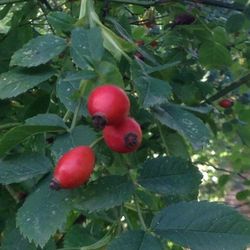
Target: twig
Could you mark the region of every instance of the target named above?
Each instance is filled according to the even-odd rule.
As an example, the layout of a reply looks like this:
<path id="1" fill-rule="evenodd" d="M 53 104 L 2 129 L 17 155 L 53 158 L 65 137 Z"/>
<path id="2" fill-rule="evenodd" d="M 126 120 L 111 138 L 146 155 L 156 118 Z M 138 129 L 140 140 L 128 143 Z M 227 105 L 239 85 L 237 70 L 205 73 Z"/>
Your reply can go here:
<path id="1" fill-rule="evenodd" d="M 136 207 L 138 216 L 143 230 L 147 231 L 148 230 L 143 217 L 139 203 L 136 195 L 134 195 L 134 200 Z"/>
<path id="2" fill-rule="evenodd" d="M 46 6 L 48 10 L 51 10 L 49 11 L 53 10 L 51 6 L 47 0 L 40 0 L 40 2 Z"/>
<path id="3" fill-rule="evenodd" d="M 13 1 L 9 0 L 1 0 L 0 5 L 3 5 L 13 3 L 17 3 L 26 2 L 30 0 L 11 0 Z"/>
<path id="4" fill-rule="evenodd" d="M 157 125 L 160 135 L 160 137 L 164 146 L 165 150 L 165 152 L 168 156 L 169 154 L 169 152 L 167 144 L 163 133 L 161 124 L 157 121 L 156 120 Z"/>
<path id="5" fill-rule="evenodd" d="M 7 185 L 5 185 L 5 189 L 8 191 L 11 196 L 15 201 L 17 203 L 21 202 L 20 201 L 17 195 L 14 190 L 13 190 L 11 186 Z"/>
<path id="6" fill-rule="evenodd" d="M 225 172 L 233 175 L 237 175 L 241 178 L 245 180 L 249 180 L 249 179 L 240 173 L 231 171 L 226 169 L 216 167 L 210 164 L 208 165 L 212 166 L 215 170 Z"/>
<path id="7" fill-rule="evenodd" d="M 108 17 L 109 11 L 109 0 L 104 0 L 103 7 L 103 20 L 107 15 Z"/>
<path id="8" fill-rule="evenodd" d="M 53 28 L 50 24 L 48 20 L 47 13 L 46 9 L 45 9 L 42 1 L 40 0 L 37 2 L 39 3 L 41 4 L 39 4 L 42 11 L 49 26 L 53 34 L 54 33 L 55 33 L 54 29 Z"/>
<path id="9" fill-rule="evenodd" d="M 186 0 L 182 1 L 164 0 L 153 0 L 149 1 L 135 0 L 110 0 L 110 2 L 114 2 L 126 4 L 132 4 L 140 6 L 148 7 L 162 4 L 171 3 L 171 2 L 174 3 L 178 2 L 183 3 L 181 2 L 194 3 L 202 4 L 206 5 L 218 7 L 233 10 L 242 11 L 244 10 L 244 6 L 237 4 L 224 3 L 224 2 L 217 0 Z"/>
<path id="10" fill-rule="evenodd" d="M 185 0 L 185 2 L 194 3 L 202 4 L 207 5 L 223 8 L 228 9 L 242 11 L 244 10 L 244 7 L 243 6 L 238 4 L 234 4 L 223 2 L 220 0 Z"/>
<path id="11" fill-rule="evenodd" d="M 17 126 L 21 125 L 23 123 L 8 123 L 0 125 L 0 130 L 7 129 Z"/>
<path id="12" fill-rule="evenodd" d="M 215 170 L 231 174 L 232 175 L 236 175 L 243 179 L 244 180 L 248 181 L 249 179 L 245 176 L 238 172 L 235 172 L 230 170 L 217 167 L 212 164 L 208 162 L 195 162 L 195 164 L 199 164 L 213 167 Z"/>
<path id="13" fill-rule="evenodd" d="M 240 86 L 245 84 L 249 82 L 250 82 L 250 74 L 247 74 L 247 75 L 233 82 L 228 86 L 223 89 L 214 95 L 210 97 L 201 103 L 210 103 L 219 99 L 235 89 L 240 87 Z"/>
<path id="14" fill-rule="evenodd" d="M 82 104 L 82 100 L 80 99 L 78 102 L 77 106 L 74 112 L 74 115 L 72 121 L 71 126 L 69 130 L 71 132 L 72 132 L 76 125 L 78 116 L 79 114 L 80 109 Z"/>

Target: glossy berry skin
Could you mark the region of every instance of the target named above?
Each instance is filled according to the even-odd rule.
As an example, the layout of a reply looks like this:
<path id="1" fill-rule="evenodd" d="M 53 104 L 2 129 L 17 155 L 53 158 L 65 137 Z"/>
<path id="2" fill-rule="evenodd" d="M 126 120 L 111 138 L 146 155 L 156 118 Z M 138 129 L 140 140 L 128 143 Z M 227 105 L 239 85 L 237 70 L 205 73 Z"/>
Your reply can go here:
<path id="1" fill-rule="evenodd" d="M 53 178 L 49 186 L 53 189 L 58 190 L 61 188 L 67 189 L 71 189 L 76 188 L 88 181 L 92 172 L 94 168 L 95 162 L 95 156 L 93 151 L 90 147 L 86 146 L 79 146 L 70 150 L 63 155 L 59 160 L 55 168 Z"/>
<path id="2" fill-rule="evenodd" d="M 233 102 L 231 99 L 222 99 L 219 103 L 219 105 L 223 108 L 228 108 L 232 107 L 234 103 Z"/>
<path id="3" fill-rule="evenodd" d="M 101 129 L 105 127 L 105 125 L 111 125 L 118 124 L 128 115 L 130 107 L 130 103 L 129 99 L 124 90 L 119 87 L 115 85 L 110 84 L 107 84 L 97 87 L 90 93 L 87 104 L 88 112 L 92 116 L 94 127 Z"/>
<path id="4" fill-rule="evenodd" d="M 127 117 L 123 122 L 116 126 L 106 126 L 103 131 L 104 140 L 108 147 L 112 150 L 116 152 L 123 153 L 128 153 L 137 150 L 141 143 L 142 139 L 142 132 L 140 126 L 133 118 L 129 117 Z"/>

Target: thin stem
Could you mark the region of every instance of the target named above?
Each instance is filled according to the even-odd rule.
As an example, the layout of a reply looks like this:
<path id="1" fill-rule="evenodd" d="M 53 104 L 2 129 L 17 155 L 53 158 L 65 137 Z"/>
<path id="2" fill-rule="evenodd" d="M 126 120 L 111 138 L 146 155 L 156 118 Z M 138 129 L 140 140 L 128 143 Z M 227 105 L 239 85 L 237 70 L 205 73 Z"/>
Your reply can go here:
<path id="1" fill-rule="evenodd" d="M 30 0 L 1 0 L 0 5 L 3 5 L 11 3 L 17 3 L 26 2 Z"/>
<path id="2" fill-rule="evenodd" d="M 236 4 L 234 4 L 223 2 L 220 0 L 199 0 L 198 3 L 201 4 L 212 6 L 228 9 L 240 11 L 243 11 L 244 10 L 244 6 Z M 186 2 L 197 3 L 197 1 L 195 0 L 185 0 Z"/>
<path id="3" fill-rule="evenodd" d="M 71 126 L 69 130 L 71 132 L 72 132 L 76 125 L 79 112 L 81 107 L 82 101 L 81 99 L 80 99 L 76 108 L 74 112 L 74 115 L 72 121 Z"/>
<path id="4" fill-rule="evenodd" d="M 169 152 L 165 137 L 164 136 L 161 124 L 157 121 L 157 125 L 160 135 L 160 137 L 164 146 L 166 154 L 169 155 L 170 155 Z"/>
<path id="5" fill-rule="evenodd" d="M 71 112 L 72 111 L 68 110 L 67 111 L 64 116 L 63 119 L 64 122 L 66 122 L 70 116 Z"/>
<path id="6" fill-rule="evenodd" d="M 166 0 L 153 0 L 149 1 L 135 0 L 110 0 L 110 2 L 114 2 L 126 4 L 132 4 L 140 6 L 148 7 L 158 5 L 170 3 L 174 3 L 178 2 L 183 3 L 183 2 L 194 3 L 202 4 L 206 5 L 211 6 L 228 9 L 233 10 L 242 11 L 244 10 L 244 6 L 237 4 L 226 3 L 218 0 L 198 0 L 200 1 L 194 0 L 184 0 L 180 1 Z"/>
<path id="7" fill-rule="evenodd" d="M 195 164 L 199 164 L 203 165 L 210 166 L 216 170 L 219 171 L 227 173 L 232 175 L 236 175 L 240 177 L 242 179 L 248 181 L 249 179 L 245 176 L 238 172 L 235 172 L 230 170 L 217 167 L 212 164 L 208 162 L 194 162 Z"/>
<path id="8" fill-rule="evenodd" d="M 54 28 L 51 26 L 48 20 L 47 14 L 48 15 L 47 11 L 44 7 L 43 3 L 42 2 L 38 0 L 38 5 L 39 3 L 40 9 L 41 9 L 43 13 L 47 23 L 48 23 L 48 25 L 50 28 L 53 34 L 54 33 L 55 34 Z"/>
<path id="9" fill-rule="evenodd" d="M 135 194 L 134 196 L 134 200 L 136 207 L 138 216 L 143 230 L 148 231 L 148 229 L 145 223 L 141 210 L 138 200 L 137 196 Z"/>
<path id="10" fill-rule="evenodd" d="M 245 180 L 249 180 L 249 179 L 240 173 L 231 171 L 226 169 L 219 168 L 212 165 L 211 165 L 215 170 L 225 172 L 233 175 L 237 175 L 241 178 Z"/>
<path id="11" fill-rule="evenodd" d="M 132 231 L 133 227 L 133 226 L 130 219 L 129 218 L 129 217 L 126 211 L 125 212 L 125 207 L 123 210 L 123 216 L 124 216 L 130 230 L 131 229 Z"/>
<path id="12" fill-rule="evenodd" d="M 79 16 L 79 20 L 83 18 L 85 16 L 86 12 L 87 1 L 85 0 L 81 0 L 80 11 Z"/>
<path id="13" fill-rule="evenodd" d="M 8 191 L 11 196 L 15 201 L 17 203 L 21 202 L 20 201 L 16 193 L 12 188 L 10 185 L 5 185 L 5 189 Z"/>
<path id="14" fill-rule="evenodd" d="M 21 125 L 23 123 L 5 123 L 7 124 L 0 125 L 0 130 L 6 129 Z"/>
<path id="15" fill-rule="evenodd" d="M 80 98 L 77 106 L 75 110 L 71 125 L 70 130 L 69 129 L 70 133 L 75 127 L 77 122 L 77 118 L 82 104 L 82 98 L 84 94 L 88 81 L 84 80 L 82 82 L 81 80 L 80 87 Z"/>
<path id="16" fill-rule="evenodd" d="M 103 7 L 103 17 L 104 19 L 107 15 L 108 17 L 109 9 L 109 0 L 104 0 Z"/>
<path id="17" fill-rule="evenodd" d="M 239 88 L 240 86 L 245 84 L 249 82 L 250 78 L 250 74 L 248 74 L 243 77 L 233 82 L 228 86 L 223 89 L 214 95 L 205 100 L 203 103 L 211 103 L 219 99 L 229 93 L 235 89 Z"/>
<path id="18" fill-rule="evenodd" d="M 89 147 L 93 148 L 94 147 L 103 139 L 103 136 L 102 136 L 98 138 L 89 145 Z"/>
<path id="19" fill-rule="evenodd" d="M 51 10 L 49 11 L 53 10 L 48 1 L 46 0 L 40 0 L 40 2 L 46 6 L 48 10 Z"/>

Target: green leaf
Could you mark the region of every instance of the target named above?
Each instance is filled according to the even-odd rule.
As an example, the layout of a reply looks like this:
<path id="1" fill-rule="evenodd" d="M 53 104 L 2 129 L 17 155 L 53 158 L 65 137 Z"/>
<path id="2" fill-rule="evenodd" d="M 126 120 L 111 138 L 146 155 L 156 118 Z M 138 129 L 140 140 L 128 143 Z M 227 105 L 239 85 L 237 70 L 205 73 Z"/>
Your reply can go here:
<path id="1" fill-rule="evenodd" d="M 61 127 L 53 126 L 49 126 L 29 125 L 22 125 L 11 129 L 2 136 L 0 140 L 0 156 L 2 156 L 8 151 L 27 138 L 33 135 L 46 132 L 61 132 L 66 130 Z"/>
<path id="2" fill-rule="evenodd" d="M 118 176 L 112 175 L 114 176 L 106 176 L 98 179 L 98 180 L 91 182 L 85 187 L 83 189 L 81 193 L 81 197 L 77 200 L 76 199 L 75 208 L 83 210 L 87 210 L 91 212 L 108 209 L 122 204 L 123 202 L 128 200 L 132 196 L 134 192 L 134 186 L 132 182 L 125 176 Z"/>
<path id="3" fill-rule="evenodd" d="M 100 29 L 96 27 L 91 29 L 77 28 L 72 31 L 71 51 L 71 55 L 74 61 L 80 68 L 85 69 L 89 67 L 89 64 L 93 64 L 95 62 L 100 62 L 103 56 L 104 52 L 103 41 L 102 34 Z"/>
<path id="4" fill-rule="evenodd" d="M 136 79 L 135 80 L 135 86 L 137 89 L 139 93 L 139 99 L 142 106 L 146 108 L 153 106 L 157 104 L 159 104 L 169 101 L 167 100 L 171 93 L 171 88 L 168 82 L 155 78 L 147 76 L 142 76 Z"/>
<path id="5" fill-rule="evenodd" d="M 177 105 L 164 104 L 159 107 L 155 107 L 153 110 L 155 117 L 163 124 L 175 130 L 183 136 L 188 140 L 189 140 L 192 145 L 195 149 L 199 149 L 207 143 L 210 137 L 210 132 L 203 122 L 197 117 L 191 113 L 188 112 L 177 106 Z"/>
<path id="6" fill-rule="evenodd" d="M 28 125 L 34 125 L 47 126 L 51 126 L 60 127 L 66 130 L 67 128 L 67 127 L 64 122 L 62 118 L 55 114 L 51 114 L 48 113 L 44 114 L 39 114 L 35 116 L 28 119 L 26 119 L 25 123 Z"/>
<path id="7" fill-rule="evenodd" d="M 220 250 L 224 249 L 231 250 L 243 250 L 250 242 L 250 221 L 245 218 L 232 208 L 221 204 L 214 203 L 210 203 L 206 201 L 198 202 L 195 201 L 191 202 L 183 202 L 172 205 L 164 209 L 154 217 L 152 224 L 153 230 L 159 235 L 167 239 L 193 250 Z"/>
<path id="8" fill-rule="evenodd" d="M 5 19 L 5 17 L 8 13 L 12 6 L 12 4 L 7 4 L 1 9 L 0 14 L 0 19 L 1 21 L 4 17 Z"/>
<path id="9" fill-rule="evenodd" d="M 201 64 L 210 68 L 218 67 L 223 66 L 230 66 L 232 62 L 231 54 L 229 52 L 227 48 L 222 45 L 221 44 L 209 41 L 208 41 L 204 43 L 203 43 L 200 48 L 199 51 L 199 60 Z"/>
<path id="10" fill-rule="evenodd" d="M 155 237 L 150 234 L 143 231 L 135 230 L 137 231 L 130 231 L 123 233 L 122 234 L 117 237 L 119 238 L 114 239 L 108 247 L 107 250 L 158 250 L 162 250 L 164 249 L 160 241 Z"/>
<path id="11" fill-rule="evenodd" d="M 226 27 L 227 31 L 232 33 L 237 32 L 238 32 L 242 29 L 244 25 L 246 20 L 244 15 L 240 13 L 236 13 L 232 15 L 227 19 Z"/>
<path id="12" fill-rule="evenodd" d="M 48 159 L 48 158 L 43 155 L 36 153 L 25 153 L 27 154 L 20 155 L 16 155 L 16 156 L 9 159 L 3 161 L 2 159 L 0 162 L 0 183 L 5 184 L 16 183 L 24 181 L 28 179 L 30 179 L 36 176 L 44 174 L 50 171 L 52 167 L 51 163 Z"/>
<path id="13" fill-rule="evenodd" d="M 4 99 L 14 97 L 25 92 L 30 89 L 47 80 L 54 75 L 55 72 L 50 68 L 46 67 L 39 67 L 41 68 L 27 69 L 14 69 L 8 72 L 4 73 L 0 75 L 0 99 Z"/>
<path id="14" fill-rule="evenodd" d="M 177 197 L 184 200 L 196 199 L 199 191 L 199 186 L 201 183 L 202 176 L 198 169 L 190 162 L 185 160 L 181 158 L 171 157 L 161 157 L 149 160 L 144 163 L 140 171 L 140 175 L 138 180 L 139 184 L 151 191 L 162 194 L 166 196 Z"/>
<path id="15" fill-rule="evenodd" d="M 14 54 L 11 59 L 11 66 L 15 65 L 25 67 L 32 67 L 47 63 L 49 61 L 62 52 L 67 46 L 66 42 L 64 39 L 57 36 L 51 34 L 47 34 L 47 35 L 37 37 L 33 39 L 29 42 L 22 48 L 16 52 Z"/>
<path id="16" fill-rule="evenodd" d="M 213 29 L 213 36 L 215 41 L 223 45 L 228 45 L 229 41 L 229 37 L 224 27 L 218 26 Z"/>
<path id="17" fill-rule="evenodd" d="M 169 130 L 167 134 L 165 137 L 166 138 L 165 140 L 168 150 L 169 154 L 173 156 L 185 158 L 183 159 L 189 159 L 189 154 L 187 144 L 186 144 L 184 139 L 177 133 L 169 133 Z"/>
<path id="18" fill-rule="evenodd" d="M 72 202 L 69 191 L 61 190 L 59 192 L 49 189 L 49 180 L 47 180 L 37 188 L 32 194 L 28 196 L 23 205 L 18 211 L 16 221 L 19 228 L 22 234 L 37 245 L 44 247 L 52 235 L 54 235 L 57 230 L 62 228 L 67 219 L 67 216 L 71 208 L 70 206 Z"/>
<path id="19" fill-rule="evenodd" d="M 121 86 L 123 86 L 123 78 L 118 68 L 118 67 L 111 63 L 106 61 L 103 61 L 96 65 L 95 70 L 98 75 L 98 80 L 100 84 L 107 83 L 112 83 Z"/>
<path id="20" fill-rule="evenodd" d="M 173 61 L 175 62 L 171 62 L 164 64 L 162 64 L 158 66 L 150 67 L 146 67 L 146 70 L 147 74 L 151 74 L 157 72 L 164 71 L 164 70 L 172 68 L 180 64 L 182 62 L 178 61 Z"/>
<path id="21" fill-rule="evenodd" d="M 250 190 L 246 190 L 248 189 L 241 191 L 236 194 L 236 196 L 237 200 L 242 201 L 243 200 L 247 200 L 248 198 L 249 196 L 250 198 Z"/>
<path id="22" fill-rule="evenodd" d="M 22 236 L 18 228 L 16 228 L 15 221 L 14 219 L 13 221 L 9 221 L 7 226 L 3 233 L 4 236 L 3 239 L 1 247 L 2 247 L 1 250 L 37 250 L 37 249 L 34 243 L 30 243 L 27 239 Z"/>
<path id="23" fill-rule="evenodd" d="M 61 32 L 67 32 L 71 30 L 72 29 L 75 22 L 75 19 L 67 13 L 58 11 L 53 11 L 55 12 L 50 12 L 47 17 L 49 23 L 56 31 Z"/>
<path id="24" fill-rule="evenodd" d="M 54 156 L 56 160 L 58 160 L 62 154 L 63 154 L 70 149 L 77 146 L 82 145 L 88 145 L 95 141 L 97 136 L 95 131 L 91 128 L 87 126 L 83 126 L 81 125 L 79 126 L 78 126 L 70 133 L 65 134 L 57 137 L 51 149 Z"/>
<path id="25" fill-rule="evenodd" d="M 64 104 L 67 109 L 73 112 L 75 112 L 75 110 L 77 106 L 79 101 L 77 97 L 79 96 L 80 84 L 82 80 L 89 80 L 94 78 L 97 76 L 94 71 L 84 70 L 85 71 L 75 72 L 67 72 L 66 74 L 62 75 L 59 79 L 57 83 L 56 88 L 57 95 L 62 103 Z M 82 106 L 81 113 L 85 112 L 84 111 Z"/>
<path id="26" fill-rule="evenodd" d="M 74 225 L 71 229 L 66 232 L 64 239 L 64 248 L 79 248 L 83 246 L 87 246 L 95 243 L 96 241 L 96 239 L 89 233 L 87 229 L 79 225 Z"/>

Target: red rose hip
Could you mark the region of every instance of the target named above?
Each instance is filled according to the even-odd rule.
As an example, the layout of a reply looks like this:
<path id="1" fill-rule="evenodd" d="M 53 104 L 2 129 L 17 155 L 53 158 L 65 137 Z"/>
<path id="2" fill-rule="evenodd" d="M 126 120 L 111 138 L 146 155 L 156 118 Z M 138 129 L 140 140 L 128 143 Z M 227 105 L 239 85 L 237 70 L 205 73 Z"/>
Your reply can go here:
<path id="1" fill-rule="evenodd" d="M 221 99 L 223 100 L 219 101 L 219 105 L 224 108 L 228 108 L 232 107 L 234 103 L 233 102 L 231 99 Z"/>
<path id="2" fill-rule="evenodd" d="M 133 118 L 129 117 L 127 117 L 123 122 L 116 126 L 106 126 L 103 131 L 104 140 L 108 147 L 112 150 L 116 152 L 123 153 L 127 153 L 135 151 L 140 145 L 142 140 L 142 132 L 140 126 Z"/>
<path id="3" fill-rule="evenodd" d="M 88 111 L 92 118 L 94 127 L 101 129 L 105 127 L 105 125 L 111 125 L 118 124 L 128 115 L 130 107 L 130 103 L 129 99 L 124 90 L 119 87 L 115 85 L 110 84 L 107 84 L 97 87 L 90 93 L 87 104 Z"/>
<path id="4" fill-rule="evenodd" d="M 86 146 L 79 146 L 70 150 L 63 155 L 59 160 L 55 168 L 53 178 L 50 184 L 51 189 L 59 190 L 60 188 L 69 189 L 75 188 L 85 183 L 89 179 L 91 174 L 93 171 L 95 163 L 95 156 L 93 151 L 90 147 Z"/>

